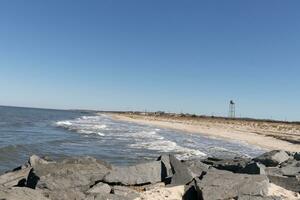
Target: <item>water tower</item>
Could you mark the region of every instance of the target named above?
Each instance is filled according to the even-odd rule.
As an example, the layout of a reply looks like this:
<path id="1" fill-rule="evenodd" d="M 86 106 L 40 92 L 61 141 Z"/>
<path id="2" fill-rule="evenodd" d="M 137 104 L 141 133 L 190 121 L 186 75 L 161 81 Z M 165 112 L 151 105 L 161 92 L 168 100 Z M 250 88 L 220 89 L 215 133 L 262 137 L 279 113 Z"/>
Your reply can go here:
<path id="1" fill-rule="evenodd" d="M 232 99 L 229 104 L 229 118 L 235 118 L 235 104 Z"/>

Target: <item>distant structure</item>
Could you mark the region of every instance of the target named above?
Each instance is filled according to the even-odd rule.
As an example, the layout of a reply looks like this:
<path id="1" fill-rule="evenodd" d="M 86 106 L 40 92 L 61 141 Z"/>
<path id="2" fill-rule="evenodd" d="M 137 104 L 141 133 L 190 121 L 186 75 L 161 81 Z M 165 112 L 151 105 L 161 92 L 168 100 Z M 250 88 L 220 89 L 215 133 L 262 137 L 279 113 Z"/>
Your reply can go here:
<path id="1" fill-rule="evenodd" d="M 235 118 L 235 104 L 232 99 L 229 104 L 229 113 L 228 117 L 231 118 Z"/>

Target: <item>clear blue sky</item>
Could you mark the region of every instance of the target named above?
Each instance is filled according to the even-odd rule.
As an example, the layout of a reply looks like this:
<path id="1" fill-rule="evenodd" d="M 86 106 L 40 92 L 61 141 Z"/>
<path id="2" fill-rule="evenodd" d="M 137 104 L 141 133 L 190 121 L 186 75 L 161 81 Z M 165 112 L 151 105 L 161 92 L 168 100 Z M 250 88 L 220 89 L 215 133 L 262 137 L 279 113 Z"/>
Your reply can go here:
<path id="1" fill-rule="evenodd" d="M 96 1 L 54 0 L 48 1 L 32 0 L 1 0 L 0 8 L 0 105 L 8 105 L 59 108 L 111 109 L 116 110 L 160 110 L 204 114 L 227 115 L 229 99 L 236 100 L 238 115 L 251 117 L 300 120 L 300 1 L 254 0 L 241 1 L 235 0 L 224 1 L 212 0 L 207 1 L 147 0 L 106 0 Z"/>

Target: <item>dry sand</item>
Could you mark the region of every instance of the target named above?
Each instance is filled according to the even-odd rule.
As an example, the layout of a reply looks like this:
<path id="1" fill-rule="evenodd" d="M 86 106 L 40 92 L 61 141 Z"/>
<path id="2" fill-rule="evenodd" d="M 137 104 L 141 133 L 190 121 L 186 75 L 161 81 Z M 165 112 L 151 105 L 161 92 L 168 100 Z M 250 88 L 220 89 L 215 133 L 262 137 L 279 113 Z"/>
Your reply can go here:
<path id="1" fill-rule="evenodd" d="M 185 188 L 183 185 L 171 187 L 165 187 L 164 185 L 158 184 L 152 189 L 141 193 L 141 197 L 134 199 L 137 200 L 182 200 L 183 195 L 185 190 Z M 298 200 L 300 199 L 300 195 L 294 192 L 285 189 L 274 184 L 270 184 L 267 196 L 272 196 L 281 197 L 282 200 Z"/>
<path id="2" fill-rule="evenodd" d="M 300 152 L 300 125 L 295 124 L 275 123 L 260 121 L 230 120 L 207 118 L 195 118 L 197 119 L 176 117 L 146 116 L 134 114 L 112 114 L 108 114 L 115 119 L 118 120 L 143 124 L 152 125 L 164 128 L 168 128 L 182 131 L 192 133 L 200 134 L 212 137 L 221 138 L 227 140 L 233 140 L 246 142 L 246 143 L 260 147 L 267 150 L 279 149 L 289 151 Z"/>

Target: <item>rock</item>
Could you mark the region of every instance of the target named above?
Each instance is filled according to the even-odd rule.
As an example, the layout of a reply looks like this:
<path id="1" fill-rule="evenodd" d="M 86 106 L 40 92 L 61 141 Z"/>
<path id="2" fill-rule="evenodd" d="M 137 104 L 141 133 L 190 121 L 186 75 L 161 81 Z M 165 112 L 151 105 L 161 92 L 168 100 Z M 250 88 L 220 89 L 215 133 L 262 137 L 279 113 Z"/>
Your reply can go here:
<path id="1" fill-rule="evenodd" d="M 84 200 L 133 200 L 133 199 L 126 197 L 113 194 L 91 194 L 87 196 Z"/>
<path id="2" fill-rule="evenodd" d="M 171 167 L 169 155 L 161 155 L 157 160 L 162 162 L 162 178 L 167 177 L 171 177 L 173 174 L 172 167 Z"/>
<path id="3" fill-rule="evenodd" d="M 253 159 L 254 161 L 259 162 L 263 164 L 268 167 L 273 167 L 277 166 L 282 163 L 288 160 L 290 157 L 285 151 L 279 150 L 276 150 L 272 151 L 265 153 L 264 154 Z"/>
<path id="4" fill-rule="evenodd" d="M 237 200 L 282 200 L 282 198 L 281 197 L 271 196 L 263 196 L 265 197 L 260 196 L 244 195 L 239 195 L 237 198 Z"/>
<path id="5" fill-rule="evenodd" d="M 135 190 L 128 187 L 122 186 L 114 186 L 112 192 L 112 194 L 118 195 L 124 197 L 125 197 L 129 199 L 135 199 L 139 197 L 140 196 L 138 192 Z"/>
<path id="6" fill-rule="evenodd" d="M 103 179 L 103 177 L 107 174 L 110 169 L 100 161 L 89 157 L 84 158 L 80 158 L 71 160 L 66 160 L 62 162 L 58 163 L 50 163 L 46 165 L 38 165 L 34 168 L 33 175 L 39 178 L 39 180 L 36 185 L 36 188 L 43 189 L 47 189 L 51 191 L 58 190 L 62 190 L 66 189 L 79 187 L 83 190 L 87 189 L 96 182 Z"/>
<path id="7" fill-rule="evenodd" d="M 165 183 L 164 182 L 160 182 L 160 183 L 151 184 L 147 185 L 146 184 L 143 188 L 144 191 L 154 190 L 153 189 L 161 187 L 165 187 Z"/>
<path id="8" fill-rule="evenodd" d="M 5 200 L 49 200 L 48 198 L 44 197 L 40 190 L 39 191 L 24 187 L 13 187 L 9 189 L 0 188 L 0 199 Z"/>
<path id="9" fill-rule="evenodd" d="M 26 180 L 32 168 L 28 167 L 28 168 L 23 169 L 6 173 L 0 176 L 0 185 L 7 187 L 19 186 L 23 186 L 26 185 Z"/>
<path id="10" fill-rule="evenodd" d="M 172 169 L 172 170 L 174 174 L 172 178 L 171 179 L 171 184 L 174 185 L 185 185 L 189 183 L 194 179 L 193 174 L 189 168 L 187 168 L 185 164 L 184 164 L 175 157 L 176 156 L 170 155 L 170 162 Z"/>
<path id="11" fill-rule="evenodd" d="M 196 200 L 200 199 L 200 198 L 197 191 L 196 186 L 196 180 L 193 180 L 190 184 L 186 185 L 185 186 L 184 194 L 183 195 L 182 200 Z"/>
<path id="12" fill-rule="evenodd" d="M 47 164 L 52 163 L 48 161 L 43 159 L 36 155 L 32 155 L 29 159 L 29 160 L 28 162 L 31 167 L 37 167 L 39 165 Z"/>
<path id="13" fill-rule="evenodd" d="M 212 167 L 204 163 L 199 160 L 190 160 L 188 161 L 184 161 L 183 163 L 191 172 L 194 178 L 195 177 L 199 177 L 203 175 L 203 173 L 204 173 L 210 169 Z"/>
<path id="14" fill-rule="evenodd" d="M 161 161 L 154 161 L 148 163 L 138 164 L 134 166 L 124 167 L 116 167 L 111 170 L 104 178 L 103 181 L 110 184 L 115 184 L 128 185 L 126 186 L 133 185 L 141 185 L 153 183 L 157 183 L 162 181 L 161 172 L 162 174 L 162 165 Z"/>
<path id="15" fill-rule="evenodd" d="M 197 182 L 197 191 L 202 200 L 214 200 L 235 198 L 239 195 L 262 196 L 266 196 L 268 191 L 269 183 L 268 178 L 263 175 L 253 175 L 239 174 L 225 173 L 222 171 L 209 171 L 203 178 L 203 179 Z"/>
<path id="16" fill-rule="evenodd" d="M 266 174 L 265 170 L 265 166 L 262 164 L 257 163 L 253 162 L 255 163 L 250 163 L 245 166 L 244 168 L 239 171 L 238 172 L 238 173 L 251 174 L 262 174 L 262 175 Z"/>
<path id="17" fill-rule="evenodd" d="M 300 192 L 300 177 L 292 177 L 280 176 L 268 175 L 268 177 L 271 183 L 275 183 L 274 184 L 291 191 L 298 192 Z"/>
<path id="18" fill-rule="evenodd" d="M 298 161 L 300 161 L 300 152 L 298 152 L 294 154 L 294 159 Z"/>
<path id="19" fill-rule="evenodd" d="M 108 184 L 100 182 L 94 186 L 87 191 L 88 194 L 92 194 L 93 193 L 98 194 L 96 193 L 101 194 L 109 194 L 111 192 L 111 188 Z"/>
<path id="20" fill-rule="evenodd" d="M 221 170 L 225 170 L 230 171 L 236 173 L 246 167 L 246 166 L 251 160 L 246 158 L 242 158 L 226 159 L 206 158 L 208 159 L 203 160 L 202 162 L 216 168 Z"/>
<path id="21" fill-rule="evenodd" d="M 291 161 L 290 161 L 283 166 L 282 166 L 281 170 L 283 175 L 285 176 L 289 176 L 294 177 L 298 175 L 300 175 L 300 161 L 297 161 L 293 160 Z"/>
<path id="22" fill-rule="evenodd" d="M 67 189 L 51 191 L 47 190 L 40 190 L 43 191 L 43 195 L 48 197 L 49 199 L 54 200 L 84 200 L 86 199 L 86 195 L 81 191 L 77 188 L 73 188 L 71 189 Z"/>
<path id="23" fill-rule="evenodd" d="M 266 167 L 265 169 L 266 175 L 279 176 L 283 176 L 283 174 L 281 170 L 281 168 L 275 167 Z"/>

